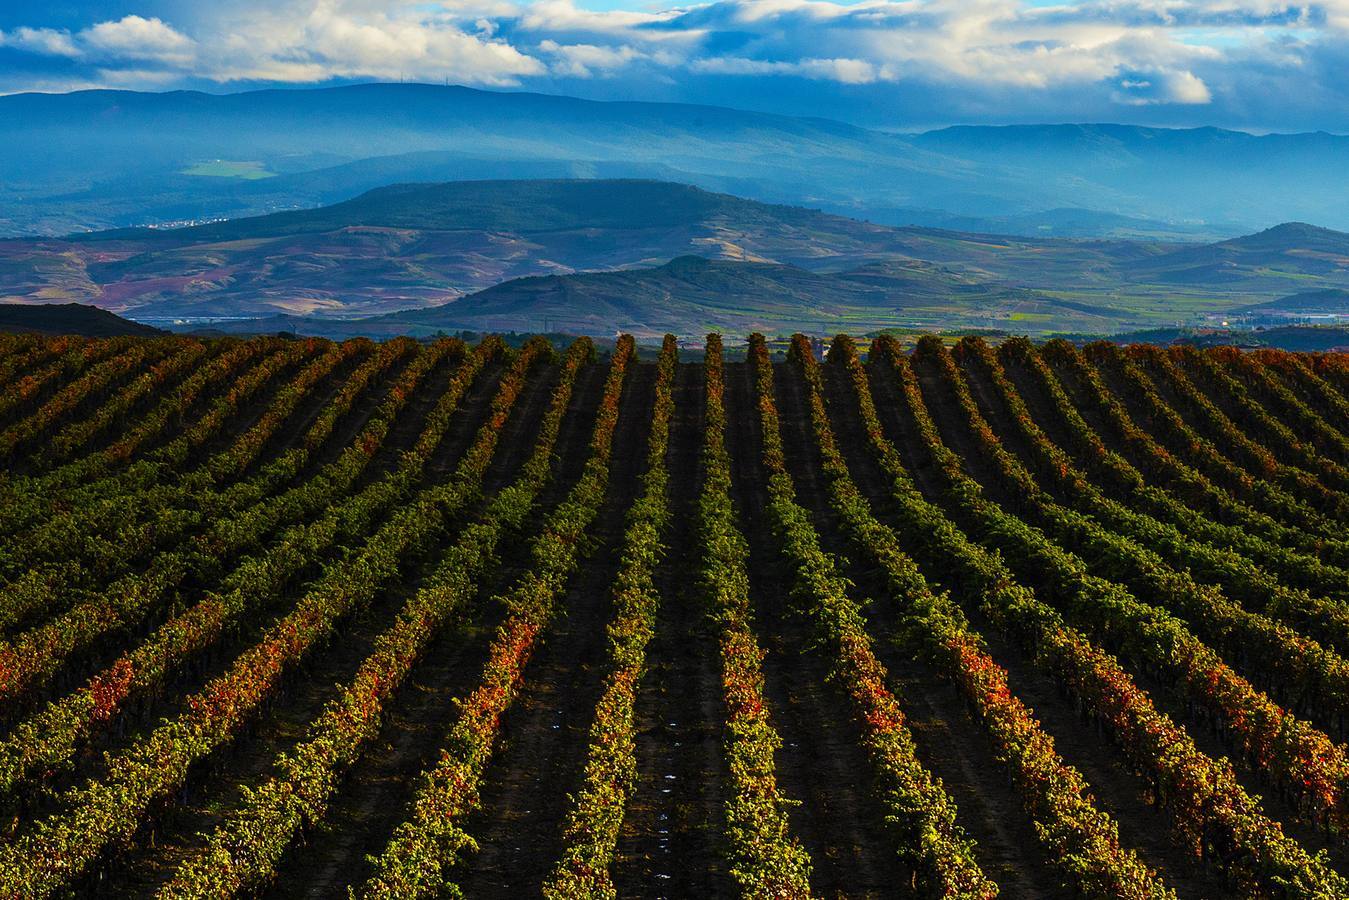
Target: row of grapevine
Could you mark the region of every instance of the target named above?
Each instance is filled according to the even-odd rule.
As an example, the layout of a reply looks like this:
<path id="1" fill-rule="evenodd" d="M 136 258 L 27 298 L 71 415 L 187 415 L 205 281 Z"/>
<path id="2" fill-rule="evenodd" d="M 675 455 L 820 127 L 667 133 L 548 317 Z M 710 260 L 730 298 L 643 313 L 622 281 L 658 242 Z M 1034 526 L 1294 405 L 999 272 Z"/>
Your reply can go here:
<path id="1" fill-rule="evenodd" d="M 174 386 L 200 365 L 215 349 L 192 340 L 177 346 L 169 356 L 136 377 L 123 388 L 101 405 L 89 416 L 66 426 L 54 435 L 44 451 L 44 464 L 54 462 L 58 459 L 67 459 L 83 448 L 99 433 L 124 420 L 137 404 Z"/>
<path id="2" fill-rule="evenodd" d="M 22 543 L 28 529 L 45 526 L 59 530 L 82 508 L 87 509 L 92 502 L 102 500 L 101 508 L 116 510 L 130 499 L 137 507 L 148 500 L 142 496 L 144 488 L 166 481 L 165 475 L 176 472 L 194 449 L 214 437 L 225 428 L 244 402 L 258 393 L 277 376 L 296 365 L 321 345 L 293 342 L 265 355 L 249 370 L 234 378 L 223 395 L 216 397 L 190 428 L 157 449 L 146 463 L 78 487 L 67 493 L 55 491 L 40 477 L 23 486 L 25 502 L 15 503 L 0 512 L 3 534 L 10 539 L 8 546 Z M 177 484 L 169 484 L 149 496 L 167 492 L 182 493 Z M 52 515 L 59 521 L 46 523 Z"/>
<path id="3" fill-rule="evenodd" d="M 1100 436 L 1087 425 L 1053 372 L 1027 340 L 1010 340 L 999 346 L 998 358 L 1005 366 L 1014 364 L 1025 368 L 1035 387 L 1048 398 L 1055 424 L 1066 430 L 1066 448 L 1087 472 L 1101 479 L 1103 488 L 1123 490 L 1123 496 L 1159 520 L 1171 522 L 1188 534 L 1212 546 L 1229 548 L 1277 575 L 1277 579 L 1304 591 L 1302 598 L 1290 593 L 1287 587 L 1262 576 L 1259 571 L 1237 564 L 1247 574 L 1242 580 L 1257 579 L 1264 593 L 1290 609 L 1307 605 L 1306 589 L 1337 595 L 1349 589 L 1349 571 L 1332 565 L 1312 554 L 1298 549 L 1293 541 L 1277 543 L 1241 525 L 1241 516 L 1223 516 L 1237 521 L 1229 525 L 1199 511 L 1168 490 L 1148 482 L 1142 473 L 1116 452 L 1108 448 Z M 1229 590 L 1241 591 L 1234 583 L 1223 581 Z M 1003 391 L 1005 396 L 1016 397 L 1016 390 Z M 1053 470 L 1062 469 L 1065 463 L 1054 462 Z M 1030 421 L 1029 412 L 1017 419 Z M 1224 496 L 1215 490 L 1211 497 Z"/>
<path id="4" fill-rule="evenodd" d="M 743 366 L 711 334 L 696 373 L 668 335 L 653 366 L 625 335 L 604 371 L 584 338 L 559 357 L 543 337 L 510 351 L 504 342 L 162 338 L 64 339 L 0 334 L 0 436 L 11 435 L 11 467 L 0 476 L 0 804 L 9 818 L 0 847 L 0 897 L 151 893 L 167 898 L 330 892 L 385 898 L 522 890 L 555 898 L 693 894 L 726 876 L 728 891 L 762 898 L 863 895 L 883 881 L 893 893 L 938 899 L 1046 893 L 1153 900 L 1190 896 L 1348 898 L 1349 749 L 1342 743 L 1349 693 L 1349 478 L 1349 355 L 1177 349 L 923 339 L 912 354 L 884 335 L 864 349 L 840 334 L 822 361 L 812 340 L 749 338 Z M 688 598 L 663 595 L 666 577 L 688 581 Z"/>
<path id="5" fill-rule="evenodd" d="M 997 886 L 984 874 L 974 857 L 973 846 L 957 822 L 955 803 L 917 757 L 915 746 L 899 701 L 887 685 L 888 671 L 876 656 L 861 605 L 849 595 L 849 584 L 838 570 L 834 559 L 823 551 L 807 511 L 799 505 L 786 463 L 774 394 L 772 369 L 762 335 L 751 335 L 749 352 L 757 386 L 759 423 L 763 441 L 762 462 L 768 481 L 768 509 L 784 562 L 794 572 L 794 592 L 816 620 L 832 654 L 832 673 L 847 690 L 879 783 L 890 821 L 898 828 L 898 854 L 913 872 L 915 881 L 926 896 L 992 899 L 998 894 Z M 791 355 L 799 361 L 813 352 L 804 336 L 792 342 Z"/>
<path id="6" fill-rule="evenodd" d="M 1156 375 L 1149 389 L 1164 383 L 1190 412 L 1196 425 L 1187 426 L 1173 408 L 1171 419 L 1182 424 L 1170 426 L 1177 433 L 1185 426 L 1197 431 L 1200 424 L 1213 439 L 1215 448 L 1221 446 L 1224 453 L 1254 477 L 1274 480 L 1324 513 L 1335 514 L 1345 512 L 1346 500 L 1343 495 L 1330 489 L 1309 471 L 1282 463 L 1267 447 L 1248 436 L 1193 379 L 1187 370 L 1178 363 L 1174 355 L 1161 348 L 1141 346 L 1128 348 L 1124 357 Z M 1213 377 L 1202 377 L 1203 381 L 1212 383 Z M 1127 378 L 1134 374 L 1131 368 L 1125 374 Z"/>
<path id="7" fill-rule="evenodd" d="M 55 772 L 89 730 L 112 719 L 131 697 L 148 693 L 163 684 L 191 655 L 202 651 L 248 614 L 265 608 L 289 586 L 312 571 L 337 543 L 364 538 L 387 509 L 408 491 L 412 478 L 387 478 L 350 497 L 341 493 L 373 454 L 410 392 L 426 371 L 421 365 L 408 368 L 397 389 L 367 424 L 364 433 L 339 461 L 341 477 L 315 477 L 286 495 L 296 507 L 292 514 L 298 521 L 263 553 L 243 560 L 212 592 L 158 628 L 148 638 L 90 680 L 84 688 L 53 703 L 18 726 L 0 745 L 0 791 L 10 790 L 32 771 Z M 483 366 L 499 352 L 500 344 L 491 338 L 483 343 L 449 384 L 427 426 L 427 433 L 442 434 L 451 414 Z M 514 402 L 517 383 L 548 348 L 541 342 L 531 342 L 520 355 L 494 401 L 494 421 L 503 417 Z M 407 473 L 413 476 L 421 470 L 410 458 Z M 238 529 L 240 535 L 255 532 L 262 524 Z M 264 511 L 272 515 L 279 504 L 267 504 Z M 319 510 L 316 518 L 306 519 L 306 511 Z M 221 554 L 230 548 L 218 545 Z"/>
<path id="8" fill-rule="evenodd" d="M 731 792 L 725 812 L 726 830 L 732 856 L 731 873 L 747 897 L 809 898 L 810 855 L 792 835 L 788 811 L 794 801 L 788 799 L 777 783 L 775 756 L 783 742 L 774 725 L 764 691 L 762 664 L 765 654 L 754 633 L 750 594 L 749 547 L 740 529 L 732 495 L 731 461 L 726 446 L 725 376 L 720 335 L 709 334 L 705 351 L 705 422 L 701 460 L 703 483 L 698 499 L 697 519 L 701 594 L 706 597 L 718 632 L 722 692 L 725 708 L 724 750 L 731 778 Z"/>
<path id="9" fill-rule="evenodd" d="M 1219 640 L 1231 651 L 1255 657 L 1253 668 L 1271 667 L 1284 679 L 1305 679 L 1301 687 L 1312 692 L 1321 686 L 1343 693 L 1349 668 L 1343 659 L 1231 604 L 1220 592 L 1201 588 L 1187 572 L 1172 570 L 1145 545 L 1106 530 L 1093 519 L 1059 505 L 1044 494 L 1027 470 L 997 440 L 944 347 L 929 344 L 922 353 L 937 363 L 985 457 L 995 462 L 998 475 L 1016 488 L 1009 493 L 1064 549 L 1093 560 L 1122 586 L 1159 601 L 1163 608 L 1148 607 L 1108 583 L 1081 576 L 1086 569 L 1066 554 L 1054 558 L 1029 547 L 1027 542 L 1002 544 L 1011 559 L 1040 554 L 1063 571 L 1042 575 L 1048 594 L 1079 595 L 1068 600 L 1068 618 L 1116 652 L 1172 679 L 1190 701 L 1213 710 L 1242 748 L 1244 758 L 1305 801 L 1309 816 L 1342 827 L 1345 777 L 1349 774 L 1349 761 L 1333 741 L 1253 688 L 1188 630 Z M 1294 648 L 1317 653 L 1311 657 L 1288 657 Z M 1184 622 L 1165 614 L 1169 609 L 1185 617 Z M 1333 703 L 1338 698 L 1328 690 L 1322 699 Z M 1099 516 L 1109 508 L 1103 504 L 1093 507 Z M 1118 510 L 1119 517 L 1130 522 L 1128 510 Z M 1083 616 L 1077 609 L 1101 610 Z M 943 465 L 955 462 L 949 455 Z"/>
<path id="10" fill-rule="evenodd" d="M 635 783 L 637 768 L 634 711 L 638 685 L 645 671 L 647 646 L 653 636 L 661 597 L 654 583 L 655 568 L 665 549 L 661 541 L 670 518 L 668 499 L 669 477 L 666 459 L 674 405 L 673 384 L 679 354 L 674 336 L 666 335 L 659 359 L 651 426 L 641 492 L 629 512 L 613 590 L 614 616 L 607 628 L 609 670 L 589 733 L 589 745 L 582 786 L 573 798 L 563 834 L 563 850 L 542 890 L 549 900 L 616 897 L 609 873 L 625 811 Z"/>
<path id="11" fill-rule="evenodd" d="M 1342 652 L 1349 645 L 1349 611 L 1336 599 L 1301 589 L 1291 589 L 1258 568 L 1236 564 L 1210 568 L 1208 573 L 1219 577 L 1227 590 L 1243 603 L 1289 624 Z M 1294 546 L 1304 547 L 1307 553 L 1321 554 L 1338 564 L 1349 551 L 1349 546 L 1342 540 L 1332 540 L 1281 527 L 1276 533 Z M 1309 566 L 1300 560 L 1291 567 L 1293 572 L 1313 573 L 1322 577 L 1319 585 L 1329 589 L 1327 593 L 1339 594 L 1336 585 L 1342 572 L 1323 566 Z M 1099 392 L 1105 389 L 1098 384 L 1097 400 L 1108 406 L 1120 424 L 1134 431 L 1140 444 L 1152 441 L 1147 434 L 1128 421 L 1117 398 Z M 1273 558 L 1276 564 L 1291 562 L 1290 557 L 1265 554 L 1266 559 Z M 1251 523 L 1243 517 L 1237 517 L 1237 524 L 1250 527 Z M 1173 458 L 1167 457 L 1175 469 L 1184 470 Z M 1280 572 L 1286 574 L 1291 569 L 1288 565 L 1280 565 Z M 1230 501 L 1229 497 L 1215 489 L 1209 495 L 1218 494 Z M 1224 504 L 1224 510 L 1234 510 L 1230 504 Z M 1055 352 L 1063 352 L 1056 345 Z"/>
<path id="12" fill-rule="evenodd" d="M 30 442 L 91 401 L 100 398 L 113 386 L 145 365 L 152 365 L 162 360 L 176 342 L 171 339 L 135 343 L 123 352 L 93 366 L 81 377 L 68 384 L 31 413 L 0 432 L 0 458 L 14 463 L 17 449 Z"/>
<path id="13" fill-rule="evenodd" d="M 219 353 L 171 390 L 152 408 L 132 422 L 102 450 L 66 464 L 38 477 L 43 490 L 60 489 L 104 474 L 112 467 L 127 462 L 138 452 L 156 440 L 162 439 L 172 428 L 181 427 L 191 410 L 225 386 L 242 371 L 244 367 L 275 351 L 275 344 L 270 338 L 221 343 Z"/>
<path id="14" fill-rule="evenodd" d="M 216 454 L 197 472 L 189 476 L 189 482 L 195 476 L 203 480 L 218 484 L 240 476 L 254 463 L 266 443 L 291 416 L 298 406 L 326 379 L 346 364 L 359 359 L 369 351 L 369 345 L 360 341 L 349 341 L 332 347 L 319 355 L 299 372 L 296 377 L 271 396 L 265 410 L 248 430 L 237 437 L 225 451 Z"/>
<path id="15" fill-rule="evenodd" d="M 1314 857 L 1282 833 L 1238 783 L 1229 763 L 1213 760 L 1198 749 L 1188 734 L 1155 708 L 1150 699 L 1116 661 L 1067 624 L 1060 614 L 1018 583 L 1001 559 L 969 540 L 922 497 L 893 445 L 877 430 L 868 429 L 871 449 L 892 483 L 892 494 L 908 529 L 936 569 L 947 572 L 978 600 L 984 613 L 1027 647 L 1036 648 L 1030 660 L 1072 691 L 1110 733 L 1130 761 L 1153 785 L 1155 795 L 1169 811 L 1175 834 L 1194 855 L 1214 861 L 1250 890 L 1282 883 L 1309 896 L 1331 897 L 1349 887 L 1319 857 Z M 872 345 L 872 361 L 902 359 L 891 339 L 881 338 Z M 934 427 L 919 427 L 923 441 L 932 447 L 941 443 Z"/>
<path id="16" fill-rule="evenodd" d="M 1187 382 L 1218 411 L 1232 428 L 1217 430 L 1220 446 L 1160 399 L 1152 400 L 1156 387 L 1136 363 L 1137 354 L 1101 344 L 1088 344 L 1083 353 L 1098 366 L 1117 366 L 1130 385 L 1142 385 L 1164 431 L 1183 441 L 1198 441 L 1201 452 L 1197 456 L 1200 465 L 1215 481 L 1240 492 L 1248 489 L 1253 479 L 1262 480 L 1293 514 L 1298 528 L 1331 537 L 1339 537 L 1334 522 L 1349 510 L 1349 498 L 1337 488 L 1333 475 L 1318 471 L 1318 454 L 1294 439 L 1285 427 L 1248 396 L 1246 389 L 1205 353 L 1182 347 L 1165 354 L 1172 364 L 1163 373 L 1170 384 L 1183 391 Z M 1258 465 L 1246 468 L 1239 463 L 1240 439 L 1254 443 L 1250 434 L 1259 434 L 1264 452 Z M 1268 449 L 1279 446 L 1279 440 L 1290 441 L 1296 449 L 1280 448 L 1279 456 Z M 1264 467 L 1264 460 L 1273 460 L 1275 467 L 1271 472 Z"/>
<path id="17" fill-rule="evenodd" d="M 1256 361 L 1233 348 L 1222 348 L 1200 352 L 1192 348 L 1179 348 L 1174 354 L 1214 391 L 1221 394 L 1247 425 L 1251 433 L 1264 444 L 1295 460 L 1296 464 L 1338 491 L 1349 490 L 1349 472 L 1341 461 L 1349 456 L 1349 441 L 1303 404 Z M 1293 421 L 1311 437 L 1303 439 L 1284 419 Z"/>
<path id="18" fill-rule="evenodd" d="M 79 375 L 89 367 L 114 358 L 128 351 L 139 343 L 131 338 L 114 338 L 95 340 L 70 339 L 59 339 L 53 346 L 58 355 L 56 359 L 18 379 L 0 395 L 0 423 L 12 427 L 16 422 L 16 417 L 65 381 Z"/>
<path id="19" fill-rule="evenodd" d="M 73 653 L 116 630 L 135 626 L 167 601 L 174 590 L 194 573 L 207 575 L 225 564 L 234 554 L 261 540 L 269 528 L 290 516 L 301 522 L 311 512 L 331 502 L 351 484 L 345 477 L 363 467 L 378 444 L 358 440 L 333 466 L 337 477 L 315 477 L 272 502 L 261 503 L 235 518 L 218 521 L 192 545 L 160 554 L 141 570 L 133 572 L 46 622 L 0 645 L 0 698 L 11 700 L 26 694 L 51 676 Z M 366 429 L 372 434 L 384 435 L 403 402 L 396 399 Z M 446 395 L 455 402 L 467 385 L 466 379 L 458 392 Z M 488 341 L 487 352 L 494 352 L 499 345 Z"/>
<path id="20" fill-rule="evenodd" d="M 85 339 L 75 336 L 65 336 L 50 339 L 40 338 L 36 335 L 4 334 L 5 345 L 0 363 L 0 388 L 8 389 L 15 381 L 29 374 L 37 367 L 53 357 L 58 355 L 71 345 L 83 343 Z"/>
<path id="21" fill-rule="evenodd" d="M 480 519 L 463 531 L 416 593 L 397 614 L 393 624 L 375 639 L 372 651 L 336 698 L 328 703 L 298 746 L 276 759 L 277 774 L 248 795 L 246 804 L 208 837 L 206 847 L 182 865 L 160 896 L 170 897 L 230 896 L 257 886 L 275 875 L 277 862 L 298 832 L 321 821 L 342 774 L 354 764 L 378 733 L 385 703 L 394 695 L 430 641 L 475 597 L 479 581 L 491 570 L 500 541 L 522 526 L 547 473 L 546 465 L 528 465 L 525 478 L 490 501 Z M 501 383 L 487 421 L 478 429 L 477 445 L 484 448 L 494 443 L 524 385 L 531 357 L 543 349 L 538 343 L 530 345 Z M 545 462 L 551 454 L 570 393 L 574 363 L 557 393 L 532 457 Z M 471 452 L 454 477 L 464 485 L 480 482 L 492 457 L 487 452 Z"/>
<path id="22" fill-rule="evenodd" d="M 493 636 L 478 687 L 456 704 L 459 715 L 446 739 L 439 763 L 421 775 L 408 818 L 397 826 L 383 851 L 373 859 L 373 875 L 355 891 L 357 896 L 387 898 L 435 897 L 446 890 L 446 872 L 475 843 L 465 827 L 464 817 L 478 806 L 480 781 L 496 746 L 503 719 L 519 692 L 527 664 L 540 637 L 558 613 L 557 605 L 584 552 L 583 536 L 598 515 L 608 489 L 610 457 L 624 384 L 636 355 L 633 339 L 626 335 L 618 340 L 595 422 L 586 463 L 578 482 L 544 521 L 542 532 L 530 545 L 531 567 L 502 599 L 508 616 Z"/>
<path id="23" fill-rule="evenodd" d="M 186 379 L 110 449 L 90 454 L 47 475 L 11 481 L 3 486 L 4 500 L 0 505 L 0 518 L 7 519 L 8 533 L 23 535 L 0 550 L 0 570 L 18 574 L 0 589 L 0 627 L 7 631 L 40 612 L 74 604 L 81 598 L 79 589 L 71 589 L 82 579 L 107 578 L 107 562 L 124 563 L 129 548 L 143 545 L 148 536 L 161 533 L 168 519 L 159 516 L 137 526 L 142 496 L 131 479 L 99 496 L 86 495 L 63 497 L 63 492 L 89 475 L 105 471 L 118 446 L 132 448 L 153 437 L 194 404 L 203 391 L 226 380 L 263 351 L 267 341 L 251 341 L 232 345 Z M 54 503 L 62 504 L 60 512 L 40 527 L 24 533 L 24 527 L 49 515 Z"/>
<path id="24" fill-rule="evenodd" d="M 1132 851 L 1121 846 L 1117 823 L 1095 805 L 1083 776 L 1059 757 L 1052 738 L 1042 730 L 1032 713 L 1009 689 L 1007 673 L 990 656 L 980 635 L 970 628 L 967 618 L 948 596 L 933 593 L 914 561 L 902 549 L 895 531 L 879 521 L 852 480 L 849 468 L 836 444 L 825 405 L 820 370 L 813 357 L 801 348 L 795 355 L 808 385 L 812 427 L 835 510 L 858 550 L 880 567 L 907 626 L 902 633 L 966 696 L 1017 787 L 1049 862 L 1086 896 L 1161 898 L 1174 896 Z M 866 377 L 851 339 L 841 335 L 829 347 L 829 364 L 843 368 L 863 398 L 859 406 L 866 429 L 880 434 L 881 426 L 865 389 Z M 934 517 L 931 528 L 950 528 Z"/>
<path id="25" fill-rule="evenodd" d="M 1252 355 L 1254 360 L 1269 371 L 1280 375 L 1285 385 L 1323 426 L 1330 426 L 1333 419 L 1341 436 L 1349 433 L 1349 399 L 1333 387 L 1317 369 L 1316 364 L 1293 352 L 1266 348 L 1256 351 Z M 1299 418 L 1306 417 L 1306 412 L 1300 409 L 1296 413 Z"/>
<path id="26" fill-rule="evenodd" d="M 1038 426 L 986 343 L 963 339 L 956 349 L 964 363 L 978 367 L 1009 411 L 1012 425 L 1033 455 L 1029 461 L 1042 478 L 1062 492 L 1079 512 L 1090 515 L 1115 532 L 1137 543 L 1111 543 L 1103 551 L 1105 558 L 1114 558 L 1113 573 L 1135 572 L 1137 580 L 1184 609 L 1189 622 L 1212 629 L 1204 639 L 1221 641 L 1223 650 L 1270 680 L 1283 697 L 1292 697 L 1294 708 L 1310 709 L 1327 722 L 1345 710 L 1348 668 L 1341 657 L 1279 623 L 1279 597 L 1288 592 L 1275 583 L 1264 595 L 1270 610 L 1270 617 L 1239 608 L 1213 587 L 1194 584 L 1184 571 L 1168 571 L 1155 559 L 1159 554 L 1228 590 L 1242 576 L 1261 577 L 1251 564 L 1228 549 L 1190 539 L 1178 528 L 1132 509 L 1103 493 Z M 1007 478 L 1034 504 L 1042 507 L 1046 499 L 1032 476 L 971 416 L 974 431 Z M 963 404 L 967 390 L 956 385 Z M 1072 534 L 1075 526 L 1069 526 L 1064 533 Z M 1257 665 L 1248 665 L 1253 654 Z"/>
<path id="27" fill-rule="evenodd" d="M 358 439 L 365 443 L 376 440 L 372 426 L 384 429 L 377 433 L 380 444 L 394 416 L 408 401 L 413 390 L 428 379 L 432 371 L 447 357 L 460 363 L 444 393 L 456 395 L 471 385 L 480 368 L 500 356 L 504 349 L 494 340 L 488 339 L 472 352 L 458 342 L 438 342 L 419 352 L 411 340 L 396 339 L 382 345 L 345 380 L 340 391 L 324 407 L 295 445 L 267 463 L 252 476 L 217 490 L 206 489 L 190 499 L 214 517 L 236 513 L 254 506 L 273 494 L 276 488 L 301 477 L 337 426 L 364 394 L 375 393 L 377 381 L 408 357 L 412 358 L 393 380 L 383 401 L 363 424 Z M 324 467 L 313 474 L 317 476 L 333 472 L 332 467 Z M 361 453 L 368 462 L 373 453 Z"/>
<path id="28" fill-rule="evenodd" d="M 223 395 L 215 398 L 206 411 L 181 434 L 152 452 L 149 457 L 179 469 L 197 452 L 224 431 L 229 423 L 251 399 L 258 397 L 279 377 L 296 370 L 300 372 L 318 356 L 331 352 L 331 345 L 326 342 L 308 339 L 294 342 L 231 384 Z"/>
<path id="29" fill-rule="evenodd" d="M 88 573 L 84 587 L 98 587 L 142 561 L 143 554 L 160 548 L 176 546 L 201 524 L 210 522 L 221 510 L 213 509 L 189 477 L 176 480 L 169 490 L 140 491 L 133 501 L 123 492 L 92 508 L 84 507 L 59 516 L 29 534 L 4 556 L 9 565 L 27 570 L 40 561 L 55 559 L 77 564 Z M 365 349 L 349 344 L 323 354 L 303 369 L 294 382 L 285 386 L 256 424 L 229 448 L 211 458 L 210 464 L 245 465 L 252 457 L 250 449 L 258 446 L 286 421 L 296 403 L 308 393 L 316 380 L 327 375 L 354 350 Z M 170 497 L 188 499 L 169 504 Z"/>
<path id="30" fill-rule="evenodd" d="M 1094 399 L 1129 445 L 1154 471 L 1195 495 L 1202 495 L 1249 527 L 1262 525 L 1258 517 L 1246 515 L 1246 510 L 1234 505 L 1234 500 L 1254 507 L 1257 512 L 1275 521 L 1279 537 L 1303 534 L 1303 541 L 1314 535 L 1318 541 L 1334 535 L 1333 527 L 1325 517 L 1308 504 L 1267 479 L 1253 477 L 1229 461 L 1216 446 L 1199 435 L 1161 399 L 1150 379 L 1129 359 L 1101 344 L 1092 345 L 1081 352 L 1065 342 L 1048 342 L 1042 349 L 1052 363 L 1066 364 L 1094 395 Z M 1179 452 L 1169 452 L 1159 445 L 1153 434 L 1132 422 L 1122 401 L 1104 385 L 1099 369 L 1108 356 L 1117 366 L 1132 397 L 1146 405 L 1153 430 L 1167 430 Z"/>
<path id="31" fill-rule="evenodd" d="M 182 787 L 194 765 L 232 740 L 278 686 L 281 677 L 330 639 L 339 623 L 367 605 L 378 591 L 398 579 L 402 563 L 440 538 L 452 518 L 475 500 L 481 484 L 473 480 L 453 479 L 422 491 L 398 509 L 358 550 L 328 566 L 287 615 L 276 622 L 224 672 L 186 700 L 184 712 L 107 760 L 106 774 L 67 796 L 64 810 L 37 823 L 0 851 L 0 883 L 5 890 L 33 897 L 47 896 L 87 871 L 112 846 L 132 839 L 151 806 L 170 797 Z"/>
<path id="32" fill-rule="evenodd" d="M 207 397 L 240 375 L 244 368 L 277 351 L 280 343 L 274 339 L 254 339 L 240 342 L 223 342 L 219 353 L 208 363 L 200 367 L 121 434 L 115 436 L 107 447 L 41 474 L 7 479 L 0 487 L 10 517 L 0 520 L 8 535 L 30 526 L 49 512 L 53 503 L 70 500 L 72 491 L 93 482 L 98 493 L 106 494 L 115 481 L 108 476 L 119 466 L 127 463 L 147 445 L 182 426 L 188 414 Z M 87 500 L 90 495 L 86 490 L 79 499 Z M 13 516 L 22 511 L 22 517 Z"/>

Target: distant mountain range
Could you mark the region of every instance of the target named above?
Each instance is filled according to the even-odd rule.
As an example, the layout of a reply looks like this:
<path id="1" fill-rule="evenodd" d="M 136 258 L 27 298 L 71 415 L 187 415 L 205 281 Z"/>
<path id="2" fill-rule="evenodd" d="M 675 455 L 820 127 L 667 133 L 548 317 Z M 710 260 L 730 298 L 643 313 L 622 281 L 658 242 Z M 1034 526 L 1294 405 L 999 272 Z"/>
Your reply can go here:
<path id="1" fill-rule="evenodd" d="M 0 241 L 0 301 L 12 303 L 87 302 L 152 325 L 233 330 L 299 330 L 333 335 L 474 330 L 566 330 L 606 335 L 618 328 L 640 334 L 749 329 L 995 328 L 1038 334 L 1063 331 L 1104 333 L 1162 326 L 1220 324 L 1226 319 L 1299 293 L 1349 291 L 1349 234 L 1291 222 L 1255 234 L 1212 243 L 1026 238 L 875 224 L 798 207 L 767 204 L 678 184 L 624 180 L 540 180 L 390 186 L 336 205 L 172 230 L 122 230 L 57 239 Z"/>
<path id="2" fill-rule="evenodd" d="M 0 97 L 0 235 L 47 235 L 134 225 L 209 220 L 330 204 L 389 183 L 513 178 L 641 178 L 680 182 L 769 202 L 809 206 L 886 224 L 1037 236 L 1213 240 L 1296 219 L 1349 229 L 1349 202 L 1342 174 L 1349 138 L 1329 134 L 1255 135 L 1212 129 L 1169 130 L 1110 125 L 1062 125 L 951 128 L 915 135 L 885 133 L 832 122 L 683 104 L 585 101 L 566 97 L 426 85 L 375 84 L 323 89 L 258 91 L 226 95 L 101 91 Z"/>

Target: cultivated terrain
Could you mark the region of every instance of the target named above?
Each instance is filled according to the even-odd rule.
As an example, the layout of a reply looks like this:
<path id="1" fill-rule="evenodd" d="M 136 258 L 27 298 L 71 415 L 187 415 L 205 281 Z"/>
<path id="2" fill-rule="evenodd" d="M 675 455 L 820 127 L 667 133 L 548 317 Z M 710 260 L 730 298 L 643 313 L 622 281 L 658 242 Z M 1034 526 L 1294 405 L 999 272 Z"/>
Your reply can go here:
<path id="1" fill-rule="evenodd" d="M 1349 759 L 1343 741 L 1349 702 L 1349 362 L 1344 355 L 1012 341 L 831 342 L 731 342 L 595 343 L 322 340 L 0 336 L 0 803 L 6 811 L 0 890 L 6 896 L 440 896 L 819 896 L 1063 897 L 1349 896 Z"/>

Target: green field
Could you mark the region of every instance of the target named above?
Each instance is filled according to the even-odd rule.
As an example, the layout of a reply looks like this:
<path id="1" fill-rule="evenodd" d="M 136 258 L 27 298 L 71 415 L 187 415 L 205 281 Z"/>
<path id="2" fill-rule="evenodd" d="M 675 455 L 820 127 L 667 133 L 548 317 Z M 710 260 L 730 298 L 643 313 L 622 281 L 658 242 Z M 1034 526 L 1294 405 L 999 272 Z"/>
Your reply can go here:
<path id="1" fill-rule="evenodd" d="M 183 175 L 219 178 L 235 178 L 245 180 L 258 180 L 274 177 L 275 173 L 268 171 L 265 163 L 258 161 L 208 160 L 195 163 L 179 172 Z"/>

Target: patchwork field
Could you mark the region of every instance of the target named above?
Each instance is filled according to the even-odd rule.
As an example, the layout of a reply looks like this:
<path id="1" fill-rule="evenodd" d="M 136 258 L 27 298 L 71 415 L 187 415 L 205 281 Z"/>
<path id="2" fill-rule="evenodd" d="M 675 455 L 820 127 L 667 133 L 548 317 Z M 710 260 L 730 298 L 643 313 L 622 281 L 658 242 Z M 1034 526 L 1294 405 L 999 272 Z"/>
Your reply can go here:
<path id="1" fill-rule="evenodd" d="M 223 178 L 235 178 L 245 180 L 256 180 L 274 177 L 276 173 L 268 171 L 266 163 L 258 161 L 237 161 L 216 159 L 197 162 L 182 170 L 180 174 L 192 176 Z"/>
<path id="2" fill-rule="evenodd" d="M 1349 897 L 1349 753 L 1342 742 L 1349 697 L 1349 355 L 1025 341 L 793 342 L 637 347 L 625 336 L 599 354 L 594 343 L 411 341 L 0 336 L 0 801 L 5 811 L 0 896 L 58 896 L 555 897 Z"/>

